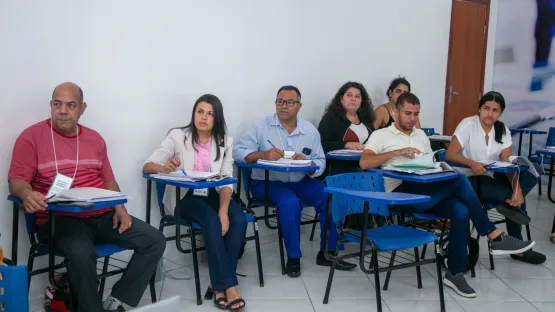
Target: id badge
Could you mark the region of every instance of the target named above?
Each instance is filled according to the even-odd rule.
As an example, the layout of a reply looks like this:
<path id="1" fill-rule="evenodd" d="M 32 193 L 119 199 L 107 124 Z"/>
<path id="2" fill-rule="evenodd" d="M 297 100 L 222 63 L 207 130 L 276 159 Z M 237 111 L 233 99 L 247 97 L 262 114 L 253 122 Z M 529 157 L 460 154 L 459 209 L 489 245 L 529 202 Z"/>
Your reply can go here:
<path id="1" fill-rule="evenodd" d="M 193 190 L 193 194 L 194 196 L 198 196 L 207 197 L 208 195 L 208 188 L 203 188 L 205 189 L 197 189 Z"/>
<path id="2" fill-rule="evenodd" d="M 285 150 L 284 153 L 284 157 L 285 159 L 289 159 L 293 157 L 295 155 L 295 151 L 291 150 Z"/>
<path id="3" fill-rule="evenodd" d="M 50 198 L 60 193 L 61 191 L 70 189 L 74 180 L 71 178 L 62 174 L 58 173 L 57 173 L 52 183 L 46 196 L 46 198 Z"/>

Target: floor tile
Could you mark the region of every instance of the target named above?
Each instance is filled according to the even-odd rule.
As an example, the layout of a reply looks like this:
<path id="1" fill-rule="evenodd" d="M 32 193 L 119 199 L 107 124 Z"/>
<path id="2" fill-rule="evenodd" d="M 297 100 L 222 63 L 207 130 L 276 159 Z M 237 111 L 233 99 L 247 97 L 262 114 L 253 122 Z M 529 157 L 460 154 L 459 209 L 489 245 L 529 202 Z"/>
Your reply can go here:
<path id="1" fill-rule="evenodd" d="M 386 299 L 385 301 L 391 312 L 408 312 L 406 311 L 415 312 L 440 312 L 441 310 L 439 301 L 431 300 L 408 300 Z M 464 312 L 463 308 L 455 301 L 449 300 L 445 301 L 446 311 L 453 312 Z"/>
<path id="2" fill-rule="evenodd" d="M 478 297 L 474 298 L 467 298 L 460 296 L 448 287 L 445 287 L 446 291 L 457 301 L 473 300 L 490 301 L 523 301 L 525 300 L 510 287 L 505 284 L 500 278 L 467 278 L 468 283 L 475 291 Z"/>
<path id="3" fill-rule="evenodd" d="M 531 305 L 532 303 L 539 311 L 544 312 L 551 312 L 555 311 L 555 301 L 531 301 Z"/>
<path id="4" fill-rule="evenodd" d="M 555 279 L 502 279 L 509 287 L 513 289 L 521 296 L 525 299 L 529 301 L 540 301 L 545 300 L 547 301 L 554 300 L 555 296 Z"/>
<path id="5" fill-rule="evenodd" d="M 463 307 L 464 311 L 469 312 L 481 311 L 496 312 L 538 312 L 538 309 L 531 304 L 527 302 L 499 302 L 479 301 L 462 301 L 458 303 Z"/>

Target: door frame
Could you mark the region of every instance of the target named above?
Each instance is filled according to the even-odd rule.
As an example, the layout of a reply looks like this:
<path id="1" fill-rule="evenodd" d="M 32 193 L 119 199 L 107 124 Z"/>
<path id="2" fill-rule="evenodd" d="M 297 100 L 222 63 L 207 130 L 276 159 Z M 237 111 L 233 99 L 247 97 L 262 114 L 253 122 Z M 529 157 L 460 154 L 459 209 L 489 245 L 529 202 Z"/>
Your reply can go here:
<path id="1" fill-rule="evenodd" d="M 443 129 L 444 134 L 446 129 L 448 120 L 446 117 L 448 110 L 448 101 L 450 93 L 449 86 L 449 76 L 451 68 L 452 55 L 453 31 L 454 16 L 455 6 L 455 2 L 471 2 L 478 3 L 486 5 L 486 14 L 484 43 L 485 47 L 483 54 L 482 71 L 481 69 L 480 82 L 481 94 L 483 95 L 484 88 L 485 74 L 486 59 L 487 55 L 488 43 L 489 27 L 491 4 L 491 0 L 452 0 L 451 15 L 450 26 L 449 39 L 448 54 L 445 91 L 444 104 Z"/>

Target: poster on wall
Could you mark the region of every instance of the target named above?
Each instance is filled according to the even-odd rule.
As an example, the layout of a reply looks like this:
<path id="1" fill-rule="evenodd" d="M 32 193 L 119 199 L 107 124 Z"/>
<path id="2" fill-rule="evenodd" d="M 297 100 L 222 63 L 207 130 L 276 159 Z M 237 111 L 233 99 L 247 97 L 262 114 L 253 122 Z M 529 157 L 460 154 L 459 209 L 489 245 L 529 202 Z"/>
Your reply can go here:
<path id="1" fill-rule="evenodd" d="M 527 128 L 548 131 L 549 127 L 555 127 L 555 53 L 551 47 L 553 38 L 555 34 L 555 0 L 501 0 L 499 6 L 494 63 L 493 89 L 500 92 L 505 96 L 507 106 L 502 119 L 510 129 L 517 128 Z M 523 138 L 522 147 L 523 155 L 527 155 L 528 147 L 531 143 L 533 150 L 545 147 L 546 135 L 535 135 L 532 143 L 527 135 Z M 514 153 L 518 148 L 518 136 L 513 136 Z"/>

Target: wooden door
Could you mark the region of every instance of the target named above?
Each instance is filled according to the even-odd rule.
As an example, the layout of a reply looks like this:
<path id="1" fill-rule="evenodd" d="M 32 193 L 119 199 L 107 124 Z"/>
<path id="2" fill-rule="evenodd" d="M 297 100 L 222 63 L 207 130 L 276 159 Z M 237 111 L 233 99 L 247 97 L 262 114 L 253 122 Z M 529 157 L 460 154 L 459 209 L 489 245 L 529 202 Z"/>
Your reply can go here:
<path id="1" fill-rule="evenodd" d="M 452 0 L 451 23 L 445 97 L 444 122 L 443 133 L 451 136 L 461 120 L 477 113 L 479 100 L 483 93 L 484 77 L 490 0 Z"/>

